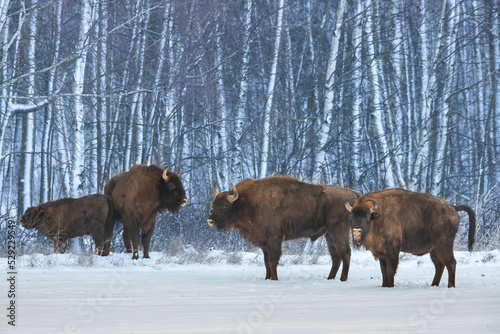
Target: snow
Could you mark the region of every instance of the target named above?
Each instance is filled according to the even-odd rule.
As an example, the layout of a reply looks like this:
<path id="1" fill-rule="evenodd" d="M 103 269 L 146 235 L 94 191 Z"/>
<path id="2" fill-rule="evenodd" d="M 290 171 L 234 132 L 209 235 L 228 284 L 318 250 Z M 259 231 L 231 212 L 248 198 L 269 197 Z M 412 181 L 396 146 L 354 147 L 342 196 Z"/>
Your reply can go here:
<path id="1" fill-rule="evenodd" d="M 25 255 L 17 258 L 16 315 L 16 327 L 9 326 L 4 314 L 0 327 L 0 333 L 268 333 L 377 333 L 382 332 L 405 333 L 500 333 L 500 251 L 480 252 L 471 253 L 456 251 L 457 266 L 456 289 L 446 289 L 447 275 L 445 270 L 440 287 L 430 287 L 435 269 L 428 255 L 421 257 L 402 254 L 394 288 L 382 288 L 379 265 L 367 251 L 353 251 L 348 282 L 326 280 L 330 267 L 329 256 L 313 257 L 284 255 L 278 269 L 279 281 L 264 281 L 265 271 L 260 253 L 240 253 L 230 254 L 220 251 L 213 251 L 199 259 L 200 255 L 193 250 L 181 256 L 170 256 L 156 252 L 151 253 L 151 259 L 131 260 L 130 254 L 112 254 L 106 258 L 85 254 Z M 3 278 L 0 290 L 3 297 L 8 288 Z M 7 273 L 7 259 L 2 257 L 0 266 Z M 7 301 L 2 297 L 4 313 Z"/>

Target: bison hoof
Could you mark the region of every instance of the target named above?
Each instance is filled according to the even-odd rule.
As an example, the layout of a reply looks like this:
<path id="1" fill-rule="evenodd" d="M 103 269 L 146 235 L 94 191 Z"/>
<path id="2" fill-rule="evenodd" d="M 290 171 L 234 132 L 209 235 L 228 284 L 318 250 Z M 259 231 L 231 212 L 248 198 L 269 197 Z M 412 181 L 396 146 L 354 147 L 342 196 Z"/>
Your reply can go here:
<path id="1" fill-rule="evenodd" d="M 132 257 L 133 260 L 138 260 L 139 258 L 138 252 L 137 254 L 135 251 Z"/>

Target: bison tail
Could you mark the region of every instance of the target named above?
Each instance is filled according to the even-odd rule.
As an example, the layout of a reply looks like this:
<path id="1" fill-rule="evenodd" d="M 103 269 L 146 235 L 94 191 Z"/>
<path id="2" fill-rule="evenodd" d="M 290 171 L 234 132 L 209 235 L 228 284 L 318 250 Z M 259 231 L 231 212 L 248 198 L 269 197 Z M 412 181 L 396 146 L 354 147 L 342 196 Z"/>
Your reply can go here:
<path id="1" fill-rule="evenodd" d="M 468 213 L 469 217 L 469 224 L 468 239 L 469 243 L 468 247 L 469 251 L 472 251 L 473 245 L 475 241 L 476 223 L 476 216 L 473 210 L 469 206 L 463 205 L 456 205 L 455 208 L 456 211 L 464 211 Z"/>

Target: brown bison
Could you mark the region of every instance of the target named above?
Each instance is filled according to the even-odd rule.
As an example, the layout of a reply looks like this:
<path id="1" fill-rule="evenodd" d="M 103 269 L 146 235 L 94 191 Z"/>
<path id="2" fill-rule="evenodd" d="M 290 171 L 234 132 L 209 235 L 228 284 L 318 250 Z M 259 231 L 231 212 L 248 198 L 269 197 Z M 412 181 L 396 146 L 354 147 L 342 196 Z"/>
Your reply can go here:
<path id="1" fill-rule="evenodd" d="M 65 198 L 28 208 L 20 220 L 22 226 L 29 229 L 36 228 L 40 231 L 50 236 L 54 242 L 54 252 L 59 253 L 59 242 L 62 242 L 62 253 L 65 253 L 66 244 L 66 240 L 80 236 L 89 235 L 94 239 L 96 253 L 104 256 L 109 255 L 110 249 L 110 241 L 114 225 L 114 216 L 113 203 L 110 197 L 105 195 L 97 194 L 78 198 Z"/>
<path id="2" fill-rule="evenodd" d="M 266 279 L 277 280 L 277 267 L 282 251 L 282 241 L 300 238 L 309 238 L 314 241 L 325 234 L 332 261 L 332 266 L 328 279 L 334 279 L 341 263 L 344 262 L 340 281 L 347 281 L 351 252 L 349 241 L 349 229 L 348 214 L 344 208 L 345 197 L 359 197 L 356 192 L 336 186 L 323 186 L 306 183 L 291 177 L 277 176 L 261 179 L 247 179 L 235 186 L 229 191 L 218 193 L 214 190 L 215 198 L 208 221 L 209 225 L 221 231 L 233 229 L 238 229 L 241 235 L 263 251 L 266 270 Z"/>
<path id="3" fill-rule="evenodd" d="M 400 251 L 411 253 L 419 256 L 429 253 L 435 266 L 435 275 L 431 286 L 439 286 L 445 265 L 448 272 L 448 287 L 455 287 L 455 277 L 456 261 L 453 254 L 454 239 L 459 227 L 460 217 L 457 211 L 466 211 L 469 216 L 469 250 L 472 250 L 474 239 L 476 224 L 475 214 L 470 207 L 463 205 L 454 206 L 442 199 L 429 194 L 413 192 L 401 189 L 388 189 L 363 195 L 353 208 L 347 201 L 345 205 L 352 216 L 353 240 L 356 247 L 362 246 L 371 251 L 374 257 L 379 260 L 383 278 L 382 287 L 394 287 L 394 278 L 398 264 Z"/>
<path id="4" fill-rule="evenodd" d="M 172 214 L 176 212 L 187 203 L 186 194 L 179 174 L 169 172 L 154 165 L 147 166 L 143 165 L 136 165 L 126 172 L 120 173 L 109 180 L 105 186 L 105 193 L 113 198 L 115 209 L 115 219 L 119 221 L 124 225 L 123 234 L 123 239 L 127 252 L 133 253 L 132 259 L 139 259 L 140 228 L 142 233 L 143 257 L 149 259 L 149 251 L 150 241 L 154 228 L 157 213 L 168 209 Z"/>

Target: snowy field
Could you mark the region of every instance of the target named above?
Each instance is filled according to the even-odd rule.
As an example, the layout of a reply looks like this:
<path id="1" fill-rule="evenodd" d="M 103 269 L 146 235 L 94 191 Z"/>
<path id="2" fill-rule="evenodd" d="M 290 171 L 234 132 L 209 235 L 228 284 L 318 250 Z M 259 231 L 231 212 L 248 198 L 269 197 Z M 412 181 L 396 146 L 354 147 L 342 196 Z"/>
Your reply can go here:
<path id="1" fill-rule="evenodd" d="M 88 255 L 28 255 L 17 258 L 16 293 L 16 327 L 8 326 L 6 294 L 9 288 L 5 278 L 1 280 L 3 320 L 0 326 L 0 333 L 269 333 L 500 333 L 500 251 L 482 252 L 455 252 L 457 263 L 456 289 L 448 289 L 446 270 L 440 287 L 430 287 L 435 270 L 428 255 L 421 257 L 403 255 L 396 279 L 396 288 L 381 288 L 381 275 L 378 263 L 365 251 L 354 251 L 348 282 L 326 280 L 330 267 L 330 257 L 304 259 L 289 255 L 282 258 L 282 265 L 278 267 L 279 281 L 264 281 L 265 271 L 260 253 L 227 254 L 214 252 L 205 257 L 204 264 L 196 263 L 158 253 L 151 253 L 152 259 L 132 261 L 129 254 L 113 254 L 105 258 Z M 4 274 L 7 278 L 7 258 L 0 258 Z"/>

